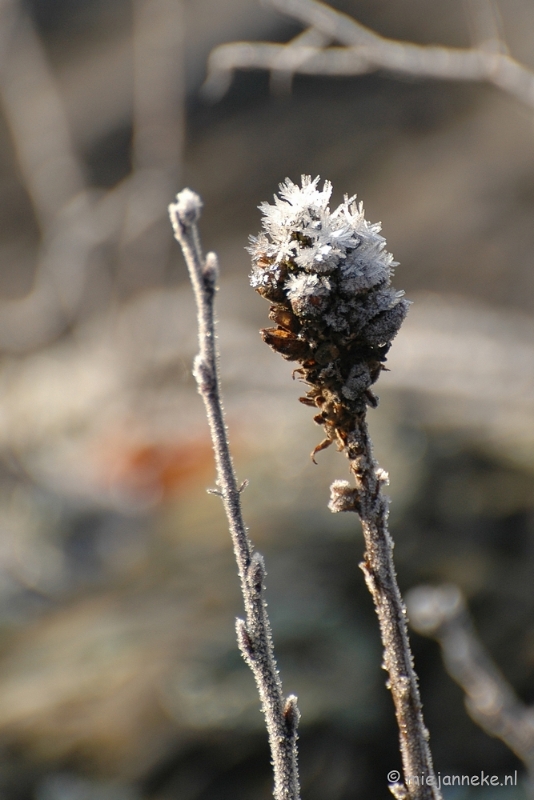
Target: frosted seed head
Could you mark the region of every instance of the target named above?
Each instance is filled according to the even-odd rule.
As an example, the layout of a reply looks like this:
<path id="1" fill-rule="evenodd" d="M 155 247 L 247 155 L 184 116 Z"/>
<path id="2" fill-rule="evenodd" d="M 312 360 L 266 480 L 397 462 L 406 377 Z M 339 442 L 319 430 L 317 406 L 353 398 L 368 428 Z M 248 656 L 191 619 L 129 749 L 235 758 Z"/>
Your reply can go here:
<path id="1" fill-rule="evenodd" d="M 263 231 L 252 239 L 249 248 L 253 262 L 251 285 L 264 297 L 274 304 L 270 316 L 279 326 L 262 330 L 264 341 L 286 359 L 301 362 L 299 373 L 309 387 L 307 398 L 321 409 L 314 420 L 325 427 L 328 442 L 335 441 L 344 450 L 356 417 L 364 414 L 367 405 L 376 406 L 378 401 L 370 389 L 379 376 L 391 342 L 397 333 L 408 309 L 408 302 L 391 287 L 392 270 L 396 263 L 387 251 L 380 224 L 366 221 L 362 204 L 347 196 L 341 204 L 331 212 L 329 204 L 333 187 L 327 180 L 320 189 L 318 177 L 303 176 L 300 186 L 286 179 L 273 203 L 261 203 Z"/>

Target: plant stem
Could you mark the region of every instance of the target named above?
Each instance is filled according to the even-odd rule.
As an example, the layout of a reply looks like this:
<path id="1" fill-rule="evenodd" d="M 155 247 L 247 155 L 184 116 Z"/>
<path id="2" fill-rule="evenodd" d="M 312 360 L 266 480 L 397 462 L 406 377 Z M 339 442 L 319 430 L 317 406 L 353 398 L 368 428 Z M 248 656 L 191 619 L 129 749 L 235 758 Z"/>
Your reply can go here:
<path id="1" fill-rule="evenodd" d="M 372 446 L 364 413 L 357 420 L 353 431 L 348 435 L 344 450 L 350 462 L 350 468 L 356 480 L 356 489 L 350 487 L 346 482 L 338 481 L 332 484 L 331 511 L 356 511 L 360 516 L 366 548 L 361 566 L 376 609 L 384 652 L 383 665 L 389 676 L 387 685 L 392 694 L 398 726 L 404 777 L 404 784 L 397 783 L 389 786 L 395 797 L 413 800 L 439 800 L 440 796 L 434 771 L 428 740 L 429 736 L 423 720 L 422 707 L 407 630 L 406 610 L 398 586 L 393 558 L 393 542 L 388 529 L 389 500 L 381 490 L 388 481 L 387 474 L 377 466 L 372 453 Z"/>
<path id="2" fill-rule="evenodd" d="M 274 654 L 270 622 L 263 597 L 265 568 L 262 556 L 253 550 L 243 519 L 241 505 L 241 490 L 245 487 L 238 488 L 230 452 L 222 405 L 219 379 L 214 317 L 214 303 L 218 273 L 217 256 L 209 252 L 204 260 L 197 225 L 202 206 L 200 197 L 186 188 L 177 197 L 176 203 L 170 205 L 169 210 L 175 236 L 181 246 L 188 268 L 197 306 L 199 352 L 195 359 L 193 373 L 205 406 L 216 460 L 218 492 L 223 502 L 232 539 L 240 580 L 246 616 L 246 621 L 238 619 L 236 623 L 238 643 L 243 656 L 253 673 L 258 689 L 267 726 L 274 773 L 274 800 L 299 800 L 300 795 L 297 758 L 297 729 L 300 716 L 295 696 L 284 697 Z"/>

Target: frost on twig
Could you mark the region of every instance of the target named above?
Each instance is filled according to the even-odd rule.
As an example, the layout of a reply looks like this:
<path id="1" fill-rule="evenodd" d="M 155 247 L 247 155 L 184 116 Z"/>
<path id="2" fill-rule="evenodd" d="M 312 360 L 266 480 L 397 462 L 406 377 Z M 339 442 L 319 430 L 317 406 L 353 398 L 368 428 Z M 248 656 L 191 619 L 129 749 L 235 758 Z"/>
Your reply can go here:
<path id="1" fill-rule="evenodd" d="M 261 42 L 236 42 L 221 45 L 213 50 L 208 60 L 208 73 L 203 89 L 204 97 L 214 100 L 220 99 L 230 87 L 234 71 L 240 69 L 266 69 L 274 76 L 281 68 L 286 70 L 285 84 L 291 86 L 287 73 L 317 75 L 361 75 L 379 70 L 422 79 L 427 78 L 443 80 L 482 81 L 492 84 L 515 97 L 530 107 L 534 107 L 534 73 L 509 55 L 500 40 L 483 41 L 471 48 L 460 48 L 420 45 L 386 38 L 369 29 L 353 18 L 317 0 L 268 0 L 268 5 L 297 20 L 307 28 L 304 40 L 298 37 L 285 45 Z M 323 43 L 313 36 L 313 32 L 324 37 Z M 324 46 L 334 41 L 338 46 Z"/>
<path id="2" fill-rule="evenodd" d="M 219 383 L 214 318 L 214 302 L 218 273 L 217 257 L 212 252 L 203 257 L 197 226 L 202 208 L 200 196 L 185 188 L 168 208 L 175 235 L 182 248 L 193 286 L 197 308 L 199 340 L 199 351 L 194 364 L 194 375 L 206 409 L 216 460 L 218 489 L 216 493 L 222 497 L 234 546 L 245 609 L 245 620 L 238 619 L 236 626 L 239 647 L 256 680 L 268 731 L 274 774 L 274 800 L 300 800 L 297 758 L 297 730 L 300 717 L 295 696 L 284 697 L 275 658 L 270 624 L 263 595 L 264 588 L 265 566 L 262 556 L 253 550 L 242 516 L 241 493 L 246 484 L 237 485 L 224 420 Z"/>
<path id="3" fill-rule="evenodd" d="M 398 722 L 405 783 L 389 787 L 397 799 L 432 800 L 439 798 L 406 627 L 405 611 L 398 588 L 392 556 L 392 541 L 387 528 L 388 500 L 381 491 L 389 479 L 374 461 L 366 420 L 367 406 L 376 407 L 378 400 L 371 388 L 384 368 L 388 350 L 409 308 L 407 300 L 390 285 L 394 260 L 386 250 L 379 224 L 371 224 L 365 219 L 363 207 L 350 196 L 332 212 L 328 206 L 332 188 L 328 181 L 319 189 L 319 180 L 303 175 L 301 187 L 287 179 L 273 205 L 262 203 L 264 231 L 251 239 L 250 251 L 253 259 L 251 285 L 271 303 L 269 316 L 277 325 L 260 331 L 265 342 L 286 359 L 300 363 L 296 371 L 308 388 L 301 402 L 316 409 L 315 422 L 322 426 L 327 437 L 314 449 L 312 455 L 333 443 L 348 456 L 356 487 L 339 480 L 332 485 L 331 511 L 355 511 L 361 518 L 366 547 L 362 568 L 377 611 L 384 650 L 384 666 L 387 671 Z"/>
<path id="4" fill-rule="evenodd" d="M 406 599 L 412 627 L 420 634 L 433 638 L 440 644 L 446 669 L 464 691 L 466 708 L 473 720 L 489 734 L 502 740 L 524 763 L 530 776 L 530 783 L 534 786 L 534 709 L 523 704 L 494 663 L 477 635 L 460 590 L 454 585 L 420 586 L 410 591 Z"/>

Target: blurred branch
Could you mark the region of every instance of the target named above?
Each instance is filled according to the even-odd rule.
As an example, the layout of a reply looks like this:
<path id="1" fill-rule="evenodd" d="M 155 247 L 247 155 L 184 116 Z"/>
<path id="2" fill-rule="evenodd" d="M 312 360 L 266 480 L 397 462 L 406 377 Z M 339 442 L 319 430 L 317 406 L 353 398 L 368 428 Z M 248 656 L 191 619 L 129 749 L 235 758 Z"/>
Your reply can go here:
<path id="1" fill-rule="evenodd" d="M 202 254 L 197 224 L 203 204 L 199 196 L 186 189 L 177 195 L 176 202 L 168 207 L 176 239 L 180 243 L 188 268 L 197 306 L 199 341 L 199 352 L 194 361 L 194 375 L 206 409 L 215 456 L 219 488 L 215 493 L 221 496 L 229 523 L 240 580 L 246 615 L 246 621 L 238 619 L 236 627 L 239 646 L 245 660 L 253 672 L 261 699 L 269 737 L 274 774 L 274 800 L 299 800 L 300 793 L 297 760 L 297 728 L 300 716 L 295 695 L 284 698 L 274 654 L 271 628 L 263 595 L 265 568 L 262 556 L 253 550 L 242 516 L 241 491 L 244 486 L 238 488 L 227 437 L 219 383 L 214 315 L 214 301 L 218 276 L 217 259 L 215 253 Z"/>
<path id="2" fill-rule="evenodd" d="M 0 96 L 7 123 L 11 132 L 17 161 L 42 231 L 46 231 L 70 199 L 85 189 L 83 170 L 74 150 L 65 111 L 40 40 L 34 29 L 31 19 L 21 3 L 12 0 L 3 3 L 1 25 L 8 24 L 9 36 L 0 72 Z"/>
<path id="3" fill-rule="evenodd" d="M 307 48 L 313 48 L 313 52 L 318 48 L 324 47 L 330 43 L 330 38 L 315 28 L 308 28 L 286 45 L 283 52 L 279 57 L 275 66 L 271 71 L 270 80 L 270 87 L 273 94 L 290 94 L 294 75 L 299 66 L 303 66 L 307 59 Z"/>
<path id="4" fill-rule="evenodd" d="M 488 82 L 516 97 L 534 109 L 534 73 L 504 52 L 486 48 L 486 43 L 472 48 L 457 48 L 419 45 L 385 38 L 364 26 L 356 20 L 316 0 L 268 0 L 269 4 L 308 27 L 341 44 L 341 47 L 302 46 L 296 39 L 285 45 L 243 42 L 225 44 L 213 49 L 208 61 L 208 73 L 203 88 L 203 95 L 215 101 L 223 96 L 230 86 L 235 69 L 265 69 L 272 72 L 278 69 L 287 49 L 291 48 L 293 73 L 324 75 L 359 75 L 379 70 L 421 78 Z"/>
<path id="5" fill-rule="evenodd" d="M 523 704 L 498 669 L 480 641 L 466 607 L 464 599 L 459 589 L 451 584 L 439 587 L 419 586 L 407 594 L 407 605 L 412 627 L 420 634 L 433 638 L 440 644 L 446 669 L 464 691 L 466 707 L 471 717 L 489 734 L 500 739 L 524 762 L 530 776 L 530 782 L 534 782 L 534 709 Z"/>
<path id="6" fill-rule="evenodd" d="M 85 292 L 88 271 L 100 246 L 112 240 L 122 244 L 123 273 L 128 269 L 124 247 L 160 220 L 180 173 L 184 134 L 183 37 L 183 3 L 172 0 L 136 0 L 134 32 L 134 168 L 129 177 L 105 194 L 87 188 L 83 166 L 75 150 L 64 105 L 42 44 L 29 15 L 18 0 L 5 0 L 0 7 L 0 100 L 11 134 L 20 172 L 42 234 L 33 287 L 24 298 L 0 301 L 0 348 L 21 351 L 41 345 L 58 335 L 76 320 Z M 151 248 L 147 261 L 153 270 L 166 265 L 170 239 L 164 232 L 149 243 Z"/>
<path id="7" fill-rule="evenodd" d="M 183 153 L 184 133 L 183 8 L 182 0 L 134 0 L 134 30 L 133 34 L 134 74 L 133 165 L 135 177 L 132 187 L 132 200 L 143 207 L 136 209 L 130 208 L 131 219 L 127 220 L 125 235 L 127 240 L 138 237 L 156 220 L 162 218 L 174 186 L 179 183 Z"/>
<path id="8" fill-rule="evenodd" d="M 471 25 L 472 31 L 472 38 L 474 47 L 478 49 L 493 52 L 508 53 L 502 29 L 502 23 L 499 12 L 494 0 L 464 0 Z"/>
<path id="9" fill-rule="evenodd" d="M 42 234 L 42 238 L 33 289 L 25 298 L 0 303 L 0 345 L 15 350 L 36 346 L 58 334 L 76 315 L 85 287 L 87 267 L 95 242 L 100 239 L 92 218 L 93 194 L 87 190 L 83 168 L 73 146 L 66 113 L 42 44 L 23 5 L 15 0 L 5 0 L 0 10 L 4 52 L 0 72 L 0 99 L 12 139 L 18 165 Z"/>
<path id="10" fill-rule="evenodd" d="M 156 169 L 171 173 L 173 180 L 178 180 L 182 157 L 184 131 L 183 18 L 183 3 L 179 0 L 134 0 L 134 120 L 133 159 L 135 169 Z"/>
<path id="11" fill-rule="evenodd" d="M 170 230 L 167 223 L 155 237 L 145 236 L 153 226 L 164 219 L 169 198 L 174 194 L 176 185 L 180 185 L 183 154 L 185 93 L 183 40 L 184 12 L 182 0 L 133 0 L 133 51 L 134 73 L 132 174 L 120 239 L 119 263 L 117 280 L 120 285 L 128 285 L 135 270 L 135 261 L 140 251 L 143 262 L 150 265 L 151 275 L 157 274 L 162 278 L 167 264 L 171 242 Z M 128 246 L 136 242 L 136 253 Z"/>
<path id="12" fill-rule="evenodd" d="M 22 352 L 45 344 L 63 332 L 67 326 L 76 320 L 83 295 L 88 267 L 98 247 L 117 239 L 124 217 L 124 211 L 131 187 L 131 178 L 127 178 L 105 194 L 92 189 L 79 193 L 65 206 L 41 243 L 33 289 L 21 299 L 0 300 L 0 349 L 15 352 Z"/>

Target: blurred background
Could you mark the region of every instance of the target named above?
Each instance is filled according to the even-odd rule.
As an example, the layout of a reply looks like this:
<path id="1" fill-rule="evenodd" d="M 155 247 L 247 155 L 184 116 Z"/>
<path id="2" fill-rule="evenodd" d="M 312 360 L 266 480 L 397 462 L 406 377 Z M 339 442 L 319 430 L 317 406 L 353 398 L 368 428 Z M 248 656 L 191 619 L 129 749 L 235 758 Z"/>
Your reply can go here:
<path id="1" fill-rule="evenodd" d="M 357 519 L 326 511 L 331 479 L 346 477 L 346 465 L 337 452 L 325 451 L 314 467 L 308 454 L 322 437 L 291 378 L 292 366 L 264 347 L 256 331 L 267 321 L 268 306 L 248 286 L 247 236 L 259 231 L 258 203 L 271 197 L 282 179 L 318 174 L 334 183 L 334 202 L 357 192 L 371 221 L 381 220 L 389 248 L 400 263 L 394 283 L 415 301 L 379 384 L 380 408 L 369 413 L 378 460 L 390 473 L 396 563 L 403 593 L 422 582 L 456 584 L 464 591 L 482 640 L 523 702 L 534 702 L 534 133 L 532 109 L 486 85 L 401 80 L 379 74 L 356 78 L 296 77 L 291 96 L 271 96 L 265 72 L 239 73 L 219 104 L 205 104 L 199 94 L 210 48 L 237 39 L 288 41 L 300 26 L 253 0 L 1 0 L 0 22 L 0 793 L 5 800 L 267 800 L 271 795 L 269 755 L 253 679 L 235 647 L 234 618 L 242 612 L 236 572 L 220 501 L 205 492 L 215 481 L 207 426 L 190 371 L 197 340 L 192 299 L 179 247 L 173 242 L 166 207 L 185 184 L 201 194 L 206 205 L 201 225 L 204 246 L 220 256 L 219 337 L 228 422 L 238 476 L 251 482 L 243 499 L 253 541 L 267 559 L 267 593 L 284 689 L 299 696 L 303 797 L 309 800 L 389 797 L 385 773 L 401 765 L 372 604 L 358 566 L 363 546 Z M 524 774 L 517 757 L 475 725 L 465 711 L 461 691 L 446 674 L 435 642 L 412 635 L 436 767 L 443 774 Z M 415 42 L 467 46 L 472 42 L 472 7 L 459 0 L 337 0 L 333 4 L 382 34 Z M 534 5 L 528 0 L 499 0 L 502 33 L 513 55 L 534 70 Z M 526 797 L 519 786 L 449 791 L 451 799 L 492 794 L 507 800 Z"/>

